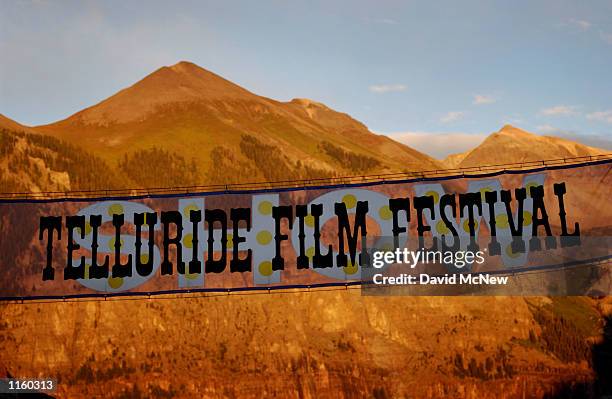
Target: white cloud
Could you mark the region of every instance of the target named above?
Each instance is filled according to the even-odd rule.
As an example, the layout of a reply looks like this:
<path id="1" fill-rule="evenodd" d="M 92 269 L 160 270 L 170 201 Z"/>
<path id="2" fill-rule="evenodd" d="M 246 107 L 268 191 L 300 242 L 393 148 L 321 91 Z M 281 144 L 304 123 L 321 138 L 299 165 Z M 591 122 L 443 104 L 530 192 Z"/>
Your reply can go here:
<path id="1" fill-rule="evenodd" d="M 498 100 L 492 96 L 488 95 L 476 94 L 475 96 L 474 94 L 473 104 L 476 105 L 482 105 L 494 103 Z"/>
<path id="2" fill-rule="evenodd" d="M 543 109 L 540 112 L 541 115 L 548 116 L 568 116 L 577 114 L 576 107 L 572 106 L 562 105 L 552 107 Z"/>
<path id="3" fill-rule="evenodd" d="M 445 123 L 450 123 L 458 120 L 464 117 L 465 113 L 461 111 L 451 111 L 444 115 L 440 118 L 440 122 Z"/>
<path id="4" fill-rule="evenodd" d="M 568 138 L 572 137 L 581 136 L 573 130 L 564 129 L 553 126 L 549 124 L 542 125 L 536 126 L 536 133 L 543 135 L 550 135 L 563 138 Z M 573 141 L 577 141 L 581 142 L 581 140 L 572 139 Z"/>
<path id="5" fill-rule="evenodd" d="M 612 110 L 607 110 L 605 111 L 599 111 L 587 114 L 587 119 L 592 120 L 603 121 L 608 123 L 612 123 Z"/>
<path id="6" fill-rule="evenodd" d="M 581 30 L 583 31 L 587 31 L 588 30 L 592 27 L 592 23 L 586 20 L 574 19 L 570 19 L 568 22 L 569 25 L 576 27 Z"/>
<path id="7" fill-rule="evenodd" d="M 379 93 L 398 92 L 405 91 L 408 87 L 402 84 L 391 84 L 389 85 L 373 85 L 369 86 L 369 90 L 374 93 Z"/>
<path id="8" fill-rule="evenodd" d="M 583 133 L 572 130 L 558 128 L 547 124 L 536 127 L 536 133 L 543 135 L 550 135 L 556 137 L 565 139 L 594 147 L 608 150 L 612 149 L 612 141 L 607 136 L 600 134 L 595 134 Z"/>
<path id="9" fill-rule="evenodd" d="M 397 141 L 407 145 L 419 151 L 438 159 L 442 159 L 451 154 L 465 152 L 474 148 L 480 144 L 488 136 L 484 134 L 474 134 L 459 132 L 438 132 L 408 131 L 404 132 L 385 133 L 384 134 Z"/>
<path id="10" fill-rule="evenodd" d="M 544 124 L 546 125 L 540 125 L 536 127 L 537 132 L 543 134 L 547 134 L 556 133 L 560 131 L 561 130 L 557 128 L 548 124 Z"/>
<path id="11" fill-rule="evenodd" d="M 600 38 L 608 44 L 612 45 L 612 33 L 608 33 L 601 31 L 600 34 Z"/>

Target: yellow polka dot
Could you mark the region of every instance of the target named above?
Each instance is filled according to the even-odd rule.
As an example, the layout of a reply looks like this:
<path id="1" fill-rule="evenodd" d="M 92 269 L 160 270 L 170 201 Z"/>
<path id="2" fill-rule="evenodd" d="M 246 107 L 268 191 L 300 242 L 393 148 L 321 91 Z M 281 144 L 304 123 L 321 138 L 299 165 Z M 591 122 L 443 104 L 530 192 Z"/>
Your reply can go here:
<path id="1" fill-rule="evenodd" d="M 190 216 L 190 212 L 193 211 L 191 210 L 196 211 L 200 209 L 194 204 L 190 204 L 183 208 L 183 213 L 188 219 Z"/>
<path id="2" fill-rule="evenodd" d="M 257 242 L 262 245 L 267 245 L 272 239 L 272 234 L 268 231 L 261 231 L 257 234 L 256 239 L 257 237 Z"/>
<path id="3" fill-rule="evenodd" d="M 532 215 L 530 212 L 526 211 L 524 211 L 523 214 L 523 224 L 524 226 L 528 226 L 532 224 Z"/>
<path id="4" fill-rule="evenodd" d="M 109 277 L 107 281 L 108 281 L 108 284 L 111 288 L 116 289 L 120 288 L 123 285 L 124 281 L 122 277 Z"/>
<path id="5" fill-rule="evenodd" d="M 305 250 L 306 255 L 309 259 L 314 257 L 315 253 L 315 248 L 314 247 L 310 247 Z"/>
<path id="6" fill-rule="evenodd" d="M 538 183 L 534 182 L 530 182 L 525 186 L 526 190 L 527 197 L 531 197 L 530 193 L 531 189 L 531 187 L 538 187 L 539 185 Z"/>
<path id="7" fill-rule="evenodd" d="M 308 215 L 304 218 L 305 220 L 305 224 L 310 227 L 314 227 L 314 216 L 310 215 Z"/>
<path id="8" fill-rule="evenodd" d="M 149 257 L 148 254 L 141 254 L 140 259 L 141 264 L 145 264 L 149 261 Z"/>
<path id="9" fill-rule="evenodd" d="M 90 222 L 86 222 L 85 225 L 85 234 L 88 235 L 92 232 L 92 228 L 90 224 L 88 223 Z"/>
<path id="10" fill-rule="evenodd" d="M 499 228 L 508 228 L 509 226 L 509 222 L 507 214 L 500 214 L 495 217 L 496 227 Z"/>
<path id="11" fill-rule="evenodd" d="M 388 205 L 387 205 L 380 207 L 379 214 L 380 218 L 384 220 L 388 220 L 392 218 L 392 213 Z"/>
<path id="12" fill-rule="evenodd" d="M 269 276 L 272 275 L 273 271 L 272 268 L 272 263 L 269 261 L 264 261 L 259 264 L 258 269 L 261 275 L 265 276 Z"/>
<path id="13" fill-rule="evenodd" d="M 342 202 L 346 205 L 347 209 L 351 209 L 355 208 L 357 202 L 357 198 L 352 194 L 347 194 L 342 198 Z"/>
<path id="14" fill-rule="evenodd" d="M 197 278 L 199 274 L 197 273 L 187 273 L 187 271 L 184 275 L 185 279 L 193 280 L 197 279 Z M 186 267 L 188 267 L 187 264 Z"/>
<path id="15" fill-rule="evenodd" d="M 124 213 L 123 206 L 120 204 L 112 204 L 108 209 L 108 214 L 109 216 L 113 216 L 115 214 L 122 214 Z"/>
<path id="16" fill-rule="evenodd" d="M 233 234 L 229 233 L 227 235 L 227 244 L 228 248 L 233 247 Z"/>
<path id="17" fill-rule="evenodd" d="M 432 196 L 434 201 L 434 203 L 438 203 L 439 201 L 440 196 L 438 192 L 432 190 L 425 193 L 424 196 Z"/>
<path id="18" fill-rule="evenodd" d="M 463 228 L 465 232 L 469 233 L 470 232 L 469 223 L 469 219 L 466 219 L 463 224 Z M 477 232 L 478 230 L 479 225 L 477 221 L 474 221 L 474 231 Z"/>
<path id="19" fill-rule="evenodd" d="M 358 265 L 356 264 L 354 264 L 349 260 L 348 259 L 347 266 L 343 267 L 343 269 L 344 273 L 348 275 L 352 275 L 356 273 L 358 270 Z"/>
<path id="20" fill-rule="evenodd" d="M 266 215 L 270 215 L 272 212 L 272 208 L 273 206 L 271 202 L 269 201 L 263 201 L 258 205 L 258 209 L 261 214 Z"/>
<path id="21" fill-rule="evenodd" d="M 111 238 L 109 241 L 108 246 L 109 249 L 114 251 L 115 247 L 115 238 Z M 124 241 L 123 239 L 120 239 L 119 248 L 123 247 Z"/>
<path id="22" fill-rule="evenodd" d="M 509 257 L 514 258 L 518 258 L 520 255 L 520 253 L 515 253 L 512 248 L 512 244 L 509 244 L 506 248 L 506 253 Z"/>
<path id="23" fill-rule="evenodd" d="M 85 264 L 85 268 L 84 279 L 89 279 L 90 277 L 89 278 L 89 273 L 91 265 L 89 264 Z"/>
<path id="24" fill-rule="evenodd" d="M 193 236 L 190 232 L 183 237 L 183 245 L 187 248 L 192 248 L 193 246 Z"/>
<path id="25" fill-rule="evenodd" d="M 450 232 L 450 231 L 444 222 L 445 221 L 440 220 L 436 225 L 436 229 L 438 233 L 443 234 L 449 234 Z"/>

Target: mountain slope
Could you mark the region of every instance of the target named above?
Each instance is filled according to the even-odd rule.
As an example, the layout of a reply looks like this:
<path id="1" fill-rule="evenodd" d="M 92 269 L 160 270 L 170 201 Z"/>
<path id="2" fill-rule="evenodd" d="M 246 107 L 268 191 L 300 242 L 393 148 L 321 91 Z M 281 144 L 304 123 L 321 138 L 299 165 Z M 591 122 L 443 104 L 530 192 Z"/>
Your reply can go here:
<path id="1" fill-rule="evenodd" d="M 477 147 L 465 153 L 451 155 L 442 162 L 448 167 L 467 167 L 531 161 L 577 157 L 581 156 L 605 154 L 607 151 L 556 137 L 535 135 L 510 125 L 505 125 L 501 130 L 490 135 Z"/>
<path id="2" fill-rule="evenodd" d="M 123 188 L 130 185 L 126 178 L 95 155 L 52 137 L 25 132 L 21 130 L 15 131 L 0 127 L 0 193 L 37 193 L 41 192 Z"/>
<path id="3" fill-rule="evenodd" d="M 29 127 L 22 125 L 15 121 L 1 114 L 0 115 L 0 129 L 4 129 L 14 131 L 21 131 L 26 132 L 32 130 Z"/>
<path id="4" fill-rule="evenodd" d="M 158 146 L 189 161 L 193 159 L 198 166 L 210 176 L 212 171 L 217 181 L 205 181 L 209 183 L 230 179 L 231 173 L 223 174 L 223 168 L 219 169 L 219 154 L 231 154 L 230 168 L 236 165 L 252 165 L 246 171 L 252 180 L 271 179 L 274 174 L 272 170 L 262 170 L 244 150 L 255 140 L 260 149 L 274 148 L 272 156 L 276 157 L 274 170 L 282 169 L 298 171 L 293 177 L 309 178 L 341 174 L 358 174 L 433 169 L 442 167 L 437 160 L 385 137 L 372 134 L 366 126 L 347 115 L 310 100 L 298 99 L 287 102 L 280 102 L 256 95 L 214 74 L 188 62 L 182 62 L 173 66 L 161 68 L 130 87 L 121 91 L 98 104 L 83 110 L 60 122 L 35 128 L 37 132 L 55 136 L 97 152 L 101 157 L 115 162 L 138 152 Z"/>

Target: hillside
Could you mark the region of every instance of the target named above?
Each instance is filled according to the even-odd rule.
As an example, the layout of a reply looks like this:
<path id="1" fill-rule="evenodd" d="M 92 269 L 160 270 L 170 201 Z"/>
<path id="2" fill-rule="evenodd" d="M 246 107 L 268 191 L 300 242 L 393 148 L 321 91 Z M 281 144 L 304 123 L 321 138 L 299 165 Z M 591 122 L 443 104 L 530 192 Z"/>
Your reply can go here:
<path id="1" fill-rule="evenodd" d="M 0 115 L 0 129 L 2 129 L 14 131 L 24 131 L 22 132 L 30 131 L 30 128 L 19 123 L 1 114 Z"/>
<path id="2" fill-rule="evenodd" d="M 7 129 L 0 127 L 0 192 L 20 192 L 37 193 L 41 192 L 121 188 L 131 186 L 127 179 L 101 159 L 77 147 L 52 137 Z"/>
<path id="3" fill-rule="evenodd" d="M 490 135 L 477 147 L 467 152 L 448 156 L 443 162 L 445 166 L 451 168 L 501 164 L 508 163 L 577 157 L 581 156 L 605 154 L 609 151 L 588 146 L 572 141 L 550 136 L 542 136 L 530 133 L 510 125 L 505 125 L 502 129 Z"/>
<path id="4" fill-rule="evenodd" d="M 137 153 L 162 145 L 171 157 L 177 156 L 200 167 L 203 181 L 210 183 L 223 183 L 234 180 L 237 168 L 248 174 L 248 180 L 280 180 L 348 174 L 359 174 L 434 169 L 440 168 L 440 164 L 432 158 L 386 137 L 373 134 L 361 123 L 320 103 L 304 99 L 280 102 L 254 94 L 206 70 L 188 62 L 181 62 L 170 67 L 162 67 L 132 86 L 121 91 L 96 105 L 83 110 L 62 121 L 34 128 L 36 132 L 51 135 L 78 145 L 97 154 L 113 164 L 126 158 L 143 156 Z M 257 162 L 262 159 L 267 159 L 266 163 Z"/>
<path id="5" fill-rule="evenodd" d="M 208 297 L 167 300 L 108 301 L 18 305 L 0 305 L 0 332 L 7 371 L 14 375 L 41 374 L 58 378 L 58 397 L 167 397 L 254 398 L 267 397 L 302 398 L 410 397 L 421 398 L 454 397 L 503 398 L 542 397 L 564 381 L 576 383 L 591 377 L 586 362 L 591 357 L 583 339 L 599 331 L 593 300 L 583 298 L 417 297 L 365 297 L 355 290 L 333 292 L 317 291 L 306 293 Z M 583 326 L 588 330 L 583 333 L 574 326 Z"/>

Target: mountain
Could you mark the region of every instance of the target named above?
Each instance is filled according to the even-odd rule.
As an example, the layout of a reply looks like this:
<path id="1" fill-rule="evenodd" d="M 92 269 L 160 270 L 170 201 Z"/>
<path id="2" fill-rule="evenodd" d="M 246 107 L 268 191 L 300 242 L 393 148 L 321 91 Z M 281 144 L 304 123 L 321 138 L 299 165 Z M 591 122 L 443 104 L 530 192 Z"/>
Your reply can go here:
<path id="1" fill-rule="evenodd" d="M 281 180 L 320 177 L 334 175 L 394 172 L 414 170 L 438 169 L 442 165 L 432 158 L 386 137 L 372 133 L 361 123 L 320 103 L 305 99 L 280 102 L 254 94 L 209 71 L 189 62 L 181 62 L 169 67 L 162 67 L 138 82 L 103 101 L 56 123 L 35 128 L 35 132 L 51 135 L 93 151 L 111 163 L 119 162 L 127 174 L 133 173 L 137 161 L 163 149 L 165 157 L 197 165 L 202 175 L 197 181 L 212 183 L 228 183 L 239 173 L 248 176 L 248 180 Z M 131 176 L 133 180 L 146 184 L 143 176 Z"/>
<path id="2" fill-rule="evenodd" d="M 0 115 L 0 129 L 4 129 L 14 131 L 28 131 L 32 130 L 29 127 L 22 125 L 15 121 L 1 114 Z"/>
<path id="3" fill-rule="evenodd" d="M 441 297 L 363 296 L 359 290 L 342 289 L 338 291 L 185 297 L 168 300 L 43 302 L 0 305 L 0 375 L 43 375 L 57 379 L 60 397 L 251 397 L 272 396 L 296 398 L 324 397 L 463 397 L 500 398 L 500 386 L 504 397 L 545 396 L 562 382 L 574 384 L 593 377 L 585 342 L 594 342 L 600 335 L 600 303 L 591 298 Z M 228 182 L 234 173 L 236 181 L 312 176 L 321 174 L 434 169 L 441 165 L 429 157 L 382 136 L 374 135 L 361 123 L 322 104 L 306 99 L 279 102 L 255 95 L 195 65 L 183 62 L 157 71 L 125 90 L 60 122 L 31 129 L 1 117 L 0 123 L 0 176 L 23 184 L 22 191 L 110 188 L 123 185 L 183 184 L 187 182 Z M 590 147 L 551 138 L 542 138 L 507 126 L 473 151 L 455 157 L 457 163 L 470 162 L 501 163 L 514 156 L 544 159 Z M 7 256 L 26 269 L 44 256 L 32 250 L 39 237 L 33 236 L 32 242 L 2 242 L 5 248 L 25 247 L 20 256 Z M 5 206 L 1 228 L 23 228 L 35 224 L 14 218 Z M 26 217 L 35 220 L 38 215 L 31 211 Z M 540 138 L 558 144 L 540 144 Z"/>
<path id="4" fill-rule="evenodd" d="M 551 159 L 555 159 L 604 154 L 610 152 L 605 150 L 592 147 L 564 139 L 548 136 L 542 136 L 530 133 L 510 125 L 505 125 L 502 129 L 490 135 L 477 147 L 467 152 L 448 156 L 443 162 L 446 167 L 453 168 L 500 164 Z"/>
<path id="5" fill-rule="evenodd" d="M 76 190 L 122 188 L 130 185 L 125 177 L 121 175 L 101 159 L 84 150 L 50 136 L 41 135 L 28 132 L 28 128 L 15 122 L 0 125 L 0 183 L 1 191 L 5 193 L 35 193 L 53 191 L 67 191 Z M 19 130 L 10 130 L 3 126 L 13 127 Z"/>

